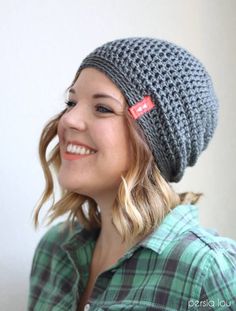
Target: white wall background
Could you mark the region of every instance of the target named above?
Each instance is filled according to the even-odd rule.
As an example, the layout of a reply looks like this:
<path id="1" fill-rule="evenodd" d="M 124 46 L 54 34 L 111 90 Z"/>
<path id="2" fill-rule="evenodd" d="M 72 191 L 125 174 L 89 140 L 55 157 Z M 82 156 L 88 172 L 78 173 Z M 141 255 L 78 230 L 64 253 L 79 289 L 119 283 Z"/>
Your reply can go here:
<path id="1" fill-rule="evenodd" d="M 107 0 L 10 0 L 6 1 L 0 0 L 0 99 L 0 135 L 1 149 L 0 174 L 1 178 L 0 197 L 0 270 L 0 310 L 26 310 L 28 279 L 34 250 L 38 241 L 47 228 L 42 228 L 36 233 L 31 222 L 33 208 L 43 189 L 44 181 L 38 159 L 37 151 L 40 132 L 46 121 L 63 108 L 63 92 L 70 82 L 83 57 L 100 44 L 117 38 L 142 35 L 163 38 L 177 43 L 188 49 L 203 62 L 212 76 L 220 103 L 220 120 L 214 139 L 195 167 L 188 169 L 184 178 L 176 188 L 178 190 L 204 191 L 205 195 L 200 204 L 200 214 L 203 225 L 216 228 L 221 234 L 236 238 L 235 178 L 236 174 L 235 105 L 235 84 L 236 68 L 235 64 L 236 46 L 235 32 L 236 28 L 236 1 L 232 0 Z"/>

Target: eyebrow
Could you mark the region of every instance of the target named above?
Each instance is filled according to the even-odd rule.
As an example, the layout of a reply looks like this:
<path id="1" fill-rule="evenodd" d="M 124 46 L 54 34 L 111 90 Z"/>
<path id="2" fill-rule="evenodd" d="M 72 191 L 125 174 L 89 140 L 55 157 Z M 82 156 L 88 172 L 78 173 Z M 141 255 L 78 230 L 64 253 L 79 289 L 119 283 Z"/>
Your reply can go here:
<path id="1" fill-rule="evenodd" d="M 119 100 L 112 96 L 104 93 L 97 93 L 95 94 L 91 97 L 95 99 L 100 98 L 110 98 L 114 100 L 121 105 L 121 102 Z M 69 91 L 69 93 L 76 94 L 75 90 L 72 88 L 70 88 Z"/>

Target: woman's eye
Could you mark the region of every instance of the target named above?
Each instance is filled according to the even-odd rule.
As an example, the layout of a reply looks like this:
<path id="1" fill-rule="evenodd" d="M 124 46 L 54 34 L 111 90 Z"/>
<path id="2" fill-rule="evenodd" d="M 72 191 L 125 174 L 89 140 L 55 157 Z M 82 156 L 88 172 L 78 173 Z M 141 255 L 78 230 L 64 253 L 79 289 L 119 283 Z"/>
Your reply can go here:
<path id="1" fill-rule="evenodd" d="M 97 105 L 96 107 L 96 111 L 103 113 L 113 113 L 113 111 L 112 110 L 105 107 L 101 105 Z"/>
<path id="2" fill-rule="evenodd" d="M 67 107 L 68 108 L 74 107 L 76 104 L 75 102 L 71 101 L 67 101 L 65 104 Z"/>

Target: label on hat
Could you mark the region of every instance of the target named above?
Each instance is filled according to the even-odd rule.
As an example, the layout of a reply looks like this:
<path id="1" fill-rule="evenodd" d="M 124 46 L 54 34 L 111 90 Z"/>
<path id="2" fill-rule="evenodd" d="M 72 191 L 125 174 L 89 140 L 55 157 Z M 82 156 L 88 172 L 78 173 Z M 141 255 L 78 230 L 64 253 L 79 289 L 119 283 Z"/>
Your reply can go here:
<path id="1" fill-rule="evenodd" d="M 134 105 L 128 109 L 135 120 L 136 119 L 137 119 L 147 112 L 154 108 L 155 106 L 155 105 L 152 101 L 150 96 L 146 96 L 139 102 L 138 102 Z"/>

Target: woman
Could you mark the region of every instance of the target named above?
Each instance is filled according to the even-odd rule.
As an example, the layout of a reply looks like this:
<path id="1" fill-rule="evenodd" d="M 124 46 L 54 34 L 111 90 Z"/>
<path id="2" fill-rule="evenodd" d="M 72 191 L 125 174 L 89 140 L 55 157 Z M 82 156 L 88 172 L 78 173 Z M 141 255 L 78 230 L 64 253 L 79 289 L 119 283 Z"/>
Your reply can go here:
<path id="1" fill-rule="evenodd" d="M 61 199 L 50 207 L 49 222 L 69 212 L 68 220 L 55 225 L 43 236 L 35 252 L 30 277 L 29 310 L 164 310 L 198 310 L 202 308 L 217 310 L 236 310 L 236 243 L 229 239 L 220 237 L 202 228 L 198 223 L 196 203 L 202 194 L 196 193 L 176 194 L 170 183 L 179 181 L 182 177 L 186 167 L 194 165 L 202 151 L 206 149 L 216 127 L 218 106 L 210 77 L 200 62 L 186 50 L 172 43 L 152 38 L 137 38 L 115 40 L 100 46 L 83 60 L 68 91 L 66 109 L 49 122 L 44 128 L 40 143 L 40 157 L 46 180 L 46 188 L 35 212 L 35 225 L 38 226 L 38 215 L 42 206 L 54 193 L 54 188 L 51 169 L 55 171 L 62 190 Z M 60 139 L 47 160 L 46 155 L 47 147 L 56 135 Z"/>

